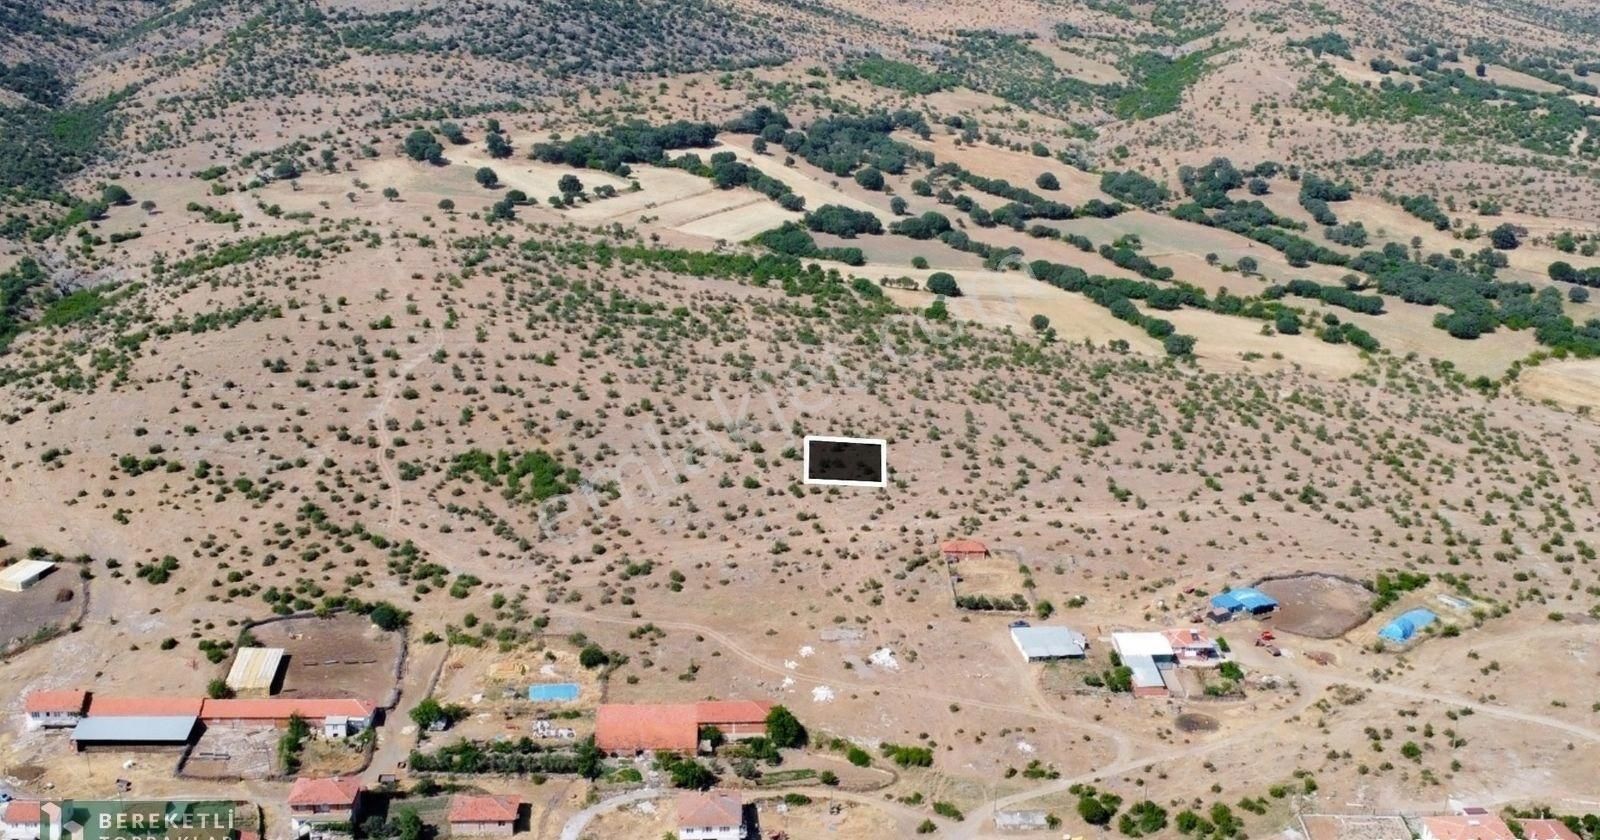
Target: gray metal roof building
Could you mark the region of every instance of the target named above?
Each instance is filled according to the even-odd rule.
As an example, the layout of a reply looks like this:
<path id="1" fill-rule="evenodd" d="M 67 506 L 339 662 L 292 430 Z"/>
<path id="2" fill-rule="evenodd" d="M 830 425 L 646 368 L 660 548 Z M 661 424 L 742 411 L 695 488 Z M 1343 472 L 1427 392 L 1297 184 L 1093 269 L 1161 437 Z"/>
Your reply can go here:
<path id="1" fill-rule="evenodd" d="M 127 748 L 178 747 L 187 744 L 194 734 L 198 723 L 198 716 L 102 716 L 86 718 L 79 722 L 70 736 L 79 750 L 95 747 L 114 748 Z"/>
<path id="2" fill-rule="evenodd" d="M 1010 631 L 1015 644 L 1026 660 L 1034 661 L 1084 657 L 1087 647 L 1087 640 L 1085 636 L 1066 627 L 1052 626 L 1016 627 Z"/>

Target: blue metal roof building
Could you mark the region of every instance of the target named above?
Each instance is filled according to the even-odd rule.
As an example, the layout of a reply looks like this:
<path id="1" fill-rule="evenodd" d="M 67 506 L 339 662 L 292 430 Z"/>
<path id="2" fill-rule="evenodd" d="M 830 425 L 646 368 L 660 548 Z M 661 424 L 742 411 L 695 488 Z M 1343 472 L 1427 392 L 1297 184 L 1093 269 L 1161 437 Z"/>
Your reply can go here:
<path id="1" fill-rule="evenodd" d="M 1279 605 L 1276 600 L 1253 588 L 1240 588 L 1221 593 L 1212 597 L 1210 602 L 1213 607 L 1233 613 L 1246 612 L 1257 614 L 1277 609 Z"/>
<path id="2" fill-rule="evenodd" d="M 1391 621 L 1380 630 L 1378 635 L 1387 640 L 1395 642 L 1406 642 L 1413 638 L 1417 632 L 1434 622 L 1438 617 L 1429 610 L 1418 608 L 1402 614 Z"/>

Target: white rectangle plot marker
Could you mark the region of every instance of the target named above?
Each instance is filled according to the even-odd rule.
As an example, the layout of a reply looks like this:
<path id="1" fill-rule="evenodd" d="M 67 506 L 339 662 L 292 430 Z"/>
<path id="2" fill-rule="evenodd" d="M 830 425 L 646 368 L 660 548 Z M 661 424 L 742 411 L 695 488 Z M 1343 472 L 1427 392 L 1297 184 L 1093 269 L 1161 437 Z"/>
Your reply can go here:
<path id="1" fill-rule="evenodd" d="M 804 440 L 804 483 L 815 485 L 882 487 L 887 486 L 887 444 L 885 439 L 877 439 L 819 436 L 806 436 Z"/>

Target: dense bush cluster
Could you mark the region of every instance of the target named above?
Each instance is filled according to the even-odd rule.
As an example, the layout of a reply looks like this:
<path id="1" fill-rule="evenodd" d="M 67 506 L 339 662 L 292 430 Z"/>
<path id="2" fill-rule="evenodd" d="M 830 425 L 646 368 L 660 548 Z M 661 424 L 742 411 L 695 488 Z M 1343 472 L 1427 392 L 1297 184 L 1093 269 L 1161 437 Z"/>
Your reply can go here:
<path id="1" fill-rule="evenodd" d="M 633 122 L 613 127 L 602 133 L 590 133 L 566 140 L 535 144 L 531 153 L 531 158 L 548 163 L 594 169 L 624 176 L 630 174 L 629 163 L 666 164 L 666 151 L 712 146 L 717 134 L 717 127 L 711 123 L 680 121 L 657 127 L 639 122 Z"/>

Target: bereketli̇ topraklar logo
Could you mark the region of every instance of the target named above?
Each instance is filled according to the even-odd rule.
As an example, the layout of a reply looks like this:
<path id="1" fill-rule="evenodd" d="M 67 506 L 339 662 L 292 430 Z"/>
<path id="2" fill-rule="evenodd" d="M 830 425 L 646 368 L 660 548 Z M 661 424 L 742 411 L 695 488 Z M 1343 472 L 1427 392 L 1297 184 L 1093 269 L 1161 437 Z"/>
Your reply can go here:
<path id="1" fill-rule="evenodd" d="M 238 836 L 235 826 L 236 812 L 234 803 L 210 801 L 121 801 L 68 800 L 44 803 L 40 809 L 40 840 L 235 840 Z"/>

